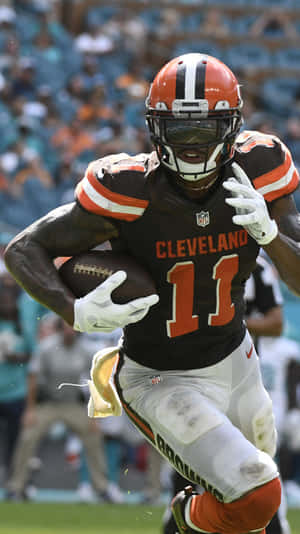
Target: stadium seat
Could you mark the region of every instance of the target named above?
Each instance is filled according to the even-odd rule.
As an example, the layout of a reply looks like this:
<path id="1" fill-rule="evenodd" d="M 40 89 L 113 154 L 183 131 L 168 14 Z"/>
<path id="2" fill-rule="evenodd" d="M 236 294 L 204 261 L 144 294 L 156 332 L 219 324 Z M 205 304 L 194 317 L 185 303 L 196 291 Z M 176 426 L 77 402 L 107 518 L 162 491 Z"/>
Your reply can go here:
<path id="1" fill-rule="evenodd" d="M 112 52 L 104 55 L 99 58 L 100 73 L 104 75 L 105 80 L 109 83 L 114 83 L 115 79 L 122 74 L 128 71 L 130 63 L 131 56 L 128 52 L 121 53 L 119 49 Z"/>
<path id="2" fill-rule="evenodd" d="M 16 26 L 17 34 L 22 42 L 32 42 L 39 32 L 40 30 L 40 25 L 36 17 L 31 14 L 24 12 L 18 12 L 18 16 L 16 18 Z"/>
<path id="3" fill-rule="evenodd" d="M 200 6 L 198 5 L 205 2 L 205 0 L 201 2 L 201 0 L 200 1 L 198 0 L 180 0 L 180 4 L 184 5 L 193 6 L 195 5 Z"/>
<path id="4" fill-rule="evenodd" d="M 283 116 L 289 111 L 295 94 L 297 90 L 299 90 L 300 83 L 297 78 L 281 77 L 279 76 L 268 79 L 263 83 L 262 88 L 262 97 L 263 103 L 269 111 L 273 113 L 280 114 Z"/>
<path id="5" fill-rule="evenodd" d="M 255 14 L 247 14 L 230 20 L 230 27 L 231 31 L 237 34 L 245 36 L 246 35 L 256 19 L 257 19 L 257 15 Z"/>
<path id="6" fill-rule="evenodd" d="M 85 21 L 88 27 L 97 25 L 101 26 L 107 22 L 115 15 L 120 11 L 117 7 L 109 6 L 95 6 L 88 9 L 86 14 Z"/>
<path id="7" fill-rule="evenodd" d="M 3 53 L 7 45 L 8 39 L 10 39 L 12 34 L 11 33 L 11 32 L 1 29 L 0 34 L 0 52 Z"/>
<path id="8" fill-rule="evenodd" d="M 67 91 L 66 92 L 63 87 L 62 90 L 58 91 L 56 94 L 54 105 L 59 115 L 65 123 L 69 123 L 75 116 L 77 112 L 78 108 L 78 103 L 71 98 Z"/>
<path id="9" fill-rule="evenodd" d="M 69 47 L 73 47 L 73 40 L 71 36 L 64 26 L 56 21 L 52 21 L 48 23 L 48 29 L 54 41 L 55 45 L 66 50 L 68 46 Z"/>
<path id="10" fill-rule="evenodd" d="M 216 45 L 209 41 L 202 41 L 194 40 L 192 41 L 183 41 L 176 44 L 173 50 L 171 55 L 178 56 L 187 53 L 195 52 L 199 52 L 217 57 L 217 58 L 222 59 L 221 54 L 221 49 Z"/>
<path id="11" fill-rule="evenodd" d="M 124 112 L 126 123 L 135 128 L 143 128 L 144 124 L 144 118 L 143 114 L 144 106 L 144 102 L 137 101 L 139 102 L 131 102 L 127 103 Z"/>
<path id="12" fill-rule="evenodd" d="M 155 8 L 149 8 L 139 12 L 138 18 L 142 20 L 144 22 L 148 29 L 154 31 L 157 26 L 160 22 L 161 16 L 161 9 Z"/>
<path id="13" fill-rule="evenodd" d="M 32 220 L 36 219 L 46 214 L 47 212 L 56 207 L 56 191 L 54 187 L 50 189 L 46 187 L 36 178 L 32 177 L 27 179 L 23 186 L 23 200 L 28 209 L 28 213 L 32 215 Z"/>
<path id="14" fill-rule="evenodd" d="M 231 46 L 227 51 L 225 60 L 230 68 L 234 70 L 242 68 L 246 66 L 249 68 L 263 69 L 272 65 L 272 57 L 269 51 L 263 46 L 256 43 L 240 43 L 242 44 Z"/>
<path id="15" fill-rule="evenodd" d="M 11 145 L 17 141 L 18 137 L 18 129 L 15 121 L 9 109 L 2 103 L 0 103 L 0 153 L 1 153 L 8 149 Z"/>
<path id="16" fill-rule="evenodd" d="M 218 6 L 222 7 L 224 6 L 228 7 L 229 2 L 227 1 L 229 0 L 206 0 L 207 5 L 211 5 L 215 7 L 219 7 Z M 249 1 L 245 0 L 230 0 L 230 7 L 241 6 L 249 6 Z"/>
<path id="17" fill-rule="evenodd" d="M 0 191 L 0 201 L 1 217 L 1 221 L 16 228 L 22 229 L 29 224 L 34 220 L 30 213 L 22 198 L 18 199 L 14 198 L 6 193 Z"/>
<path id="18" fill-rule="evenodd" d="M 186 32 L 193 32 L 199 30 L 199 28 L 201 24 L 203 19 L 203 15 L 201 11 L 196 13 L 192 12 L 192 13 L 183 14 L 180 18 L 180 26 L 179 31 Z"/>
<path id="19" fill-rule="evenodd" d="M 259 7 L 268 8 L 273 7 L 284 8 L 284 10 L 291 9 L 293 6 L 293 0 L 252 0 L 251 4 L 254 6 Z"/>
<path id="20" fill-rule="evenodd" d="M 291 46 L 293 47 L 283 48 L 279 50 L 274 53 L 274 58 L 275 64 L 281 67 L 286 68 L 293 68 L 298 69 L 300 74 L 300 47 Z"/>
<path id="21" fill-rule="evenodd" d="M 72 43 L 64 50 L 63 55 L 63 66 L 64 70 L 67 74 L 68 78 L 80 72 L 83 63 L 83 59 L 81 53 L 76 49 Z"/>

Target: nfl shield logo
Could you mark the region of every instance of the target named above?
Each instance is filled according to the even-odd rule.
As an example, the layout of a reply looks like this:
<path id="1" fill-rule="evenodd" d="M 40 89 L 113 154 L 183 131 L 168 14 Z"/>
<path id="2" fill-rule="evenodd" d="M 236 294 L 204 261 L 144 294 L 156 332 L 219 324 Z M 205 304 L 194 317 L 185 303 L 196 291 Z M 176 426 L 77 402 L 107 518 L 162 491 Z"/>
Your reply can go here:
<path id="1" fill-rule="evenodd" d="M 202 211 L 198 213 L 196 213 L 196 221 L 198 226 L 204 227 L 208 225 L 210 221 L 209 212 L 207 211 Z"/>

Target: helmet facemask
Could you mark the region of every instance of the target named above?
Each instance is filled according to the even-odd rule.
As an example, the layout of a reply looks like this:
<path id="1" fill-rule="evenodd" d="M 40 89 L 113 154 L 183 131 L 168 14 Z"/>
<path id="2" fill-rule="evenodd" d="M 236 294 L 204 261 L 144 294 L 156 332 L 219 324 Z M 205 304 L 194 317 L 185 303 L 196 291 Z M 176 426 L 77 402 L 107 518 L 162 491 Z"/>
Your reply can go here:
<path id="1" fill-rule="evenodd" d="M 146 118 L 152 141 L 156 149 L 160 161 L 168 168 L 177 173 L 185 180 L 192 182 L 204 178 L 217 170 L 231 159 L 233 144 L 241 124 L 241 114 L 239 110 L 225 110 L 220 113 L 212 112 L 201 117 L 198 112 L 190 112 L 175 116 L 167 112 L 154 111 L 147 113 Z M 180 158 L 180 153 L 185 154 L 185 160 Z"/>

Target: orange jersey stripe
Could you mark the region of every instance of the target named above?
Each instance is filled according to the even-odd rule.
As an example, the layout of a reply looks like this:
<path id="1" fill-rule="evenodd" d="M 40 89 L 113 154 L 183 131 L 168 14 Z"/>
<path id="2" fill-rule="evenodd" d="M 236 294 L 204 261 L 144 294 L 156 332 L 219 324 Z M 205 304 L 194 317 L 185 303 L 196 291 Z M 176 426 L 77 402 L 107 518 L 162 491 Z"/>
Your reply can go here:
<path id="1" fill-rule="evenodd" d="M 82 181 L 76 186 L 76 196 L 79 202 L 86 210 L 95 214 L 127 221 L 133 221 L 139 218 L 142 215 L 136 214 L 132 214 L 121 212 L 117 212 L 103 208 L 93 201 L 86 193 L 83 188 Z"/>
<path id="2" fill-rule="evenodd" d="M 290 152 L 286 149 L 284 162 L 273 170 L 268 172 L 253 180 L 253 185 L 264 197 L 267 201 L 271 201 L 282 196 L 289 194 L 295 190 L 299 182 L 299 177 L 298 172 L 294 166 Z"/>
<path id="3" fill-rule="evenodd" d="M 298 186 L 299 182 L 299 175 L 297 170 L 295 168 L 291 181 L 284 187 L 271 192 L 264 195 L 265 200 L 269 202 L 273 201 L 277 198 L 290 194 L 295 191 Z"/>
<path id="4" fill-rule="evenodd" d="M 112 201 L 126 206 L 130 206 L 137 207 L 145 209 L 148 205 L 148 201 L 143 200 L 116 193 L 109 190 L 99 182 L 92 171 L 88 171 L 86 176 L 88 180 L 91 185 L 99 194 L 108 199 Z"/>
<path id="5" fill-rule="evenodd" d="M 286 156 L 284 162 L 273 170 L 266 173 L 253 180 L 253 183 L 256 189 L 263 187 L 270 184 L 275 181 L 283 177 L 288 171 L 292 163 L 292 159 L 290 153 L 286 151 Z"/>

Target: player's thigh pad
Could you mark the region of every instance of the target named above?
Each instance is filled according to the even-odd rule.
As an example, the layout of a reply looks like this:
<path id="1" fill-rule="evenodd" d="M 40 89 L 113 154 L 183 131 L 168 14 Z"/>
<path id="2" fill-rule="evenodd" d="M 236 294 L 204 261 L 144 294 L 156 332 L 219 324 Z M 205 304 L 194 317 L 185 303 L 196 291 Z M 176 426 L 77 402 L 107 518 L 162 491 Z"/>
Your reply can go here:
<path id="1" fill-rule="evenodd" d="M 154 416 L 159 425 L 162 430 L 166 430 L 169 435 L 173 434 L 175 439 L 183 445 L 187 445 L 192 443 L 206 433 L 216 427 L 223 423 L 224 417 L 222 413 L 210 402 L 202 395 L 198 392 L 191 389 L 179 387 L 175 387 L 168 390 L 162 390 L 162 394 L 160 397 L 159 402 L 155 402 Z"/>

